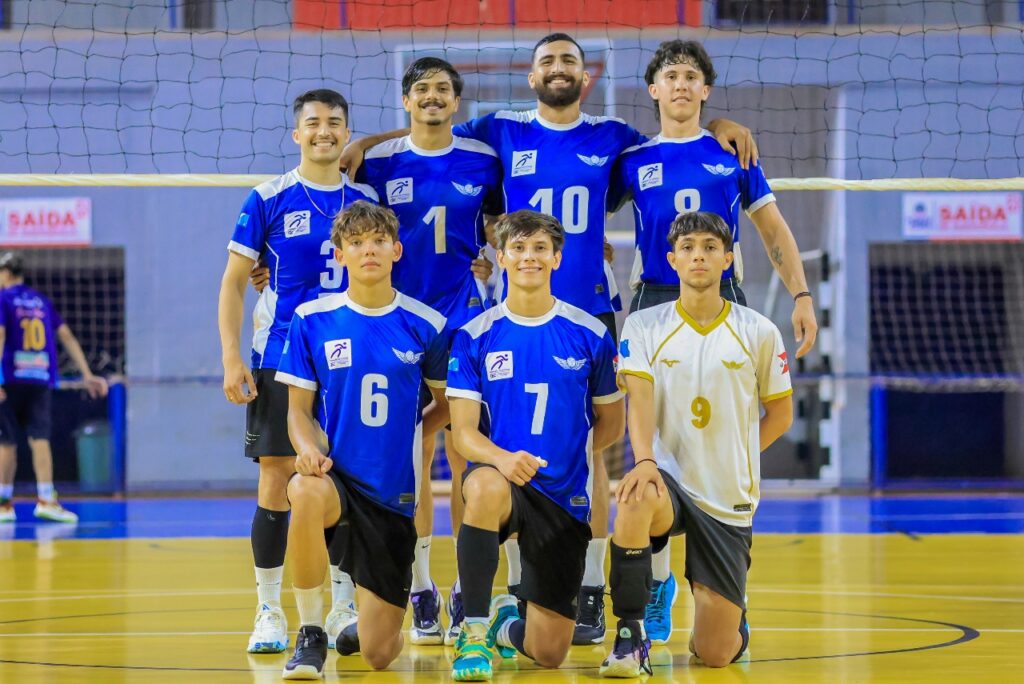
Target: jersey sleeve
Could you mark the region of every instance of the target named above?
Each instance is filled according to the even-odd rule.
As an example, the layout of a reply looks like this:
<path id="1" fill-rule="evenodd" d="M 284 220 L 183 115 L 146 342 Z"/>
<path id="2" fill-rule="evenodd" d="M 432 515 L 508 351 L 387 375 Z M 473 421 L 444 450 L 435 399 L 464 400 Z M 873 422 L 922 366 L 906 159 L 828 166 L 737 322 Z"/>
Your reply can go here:
<path id="1" fill-rule="evenodd" d="M 421 368 L 424 381 L 429 387 L 437 389 L 446 387 L 448 359 L 448 341 L 449 333 L 446 326 L 440 333 L 435 333 L 421 363 Z"/>
<path id="2" fill-rule="evenodd" d="M 593 404 L 600 404 L 612 403 L 619 400 L 624 396 L 617 386 L 616 375 L 616 353 L 615 344 L 610 332 L 606 332 L 597 345 L 594 354 L 589 381 L 589 387 Z"/>
<path id="3" fill-rule="evenodd" d="M 484 116 L 475 118 L 454 127 L 453 132 L 454 136 L 474 139 L 485 143 L 496 148 L 495 142 L 497 137 L 495 122 L 496 118 L 494 112 Z"/>
<path id="4" fill-rule="evenodd" d="M 632 314 L 626 318 L 622 333 L 619 351 L 619 366 L 620 386 L 625 386 L 623 375 L 634 375 L 654 382 L 654 375 L 651 363 L 651 357 L 642 325 L 638 314 Z"/>
<path id="5" fill-rule="evenodd" d="M 791 376 L 789 370 L 789 362 L 780 331 L 771 322 L 765 322 L 758 328 L 758 364 L 756 373 L 759 399 L 763 403 L 786 397 L 792 394 Z"/>
<path id="6" fill-rule="evenodd" d="M 617 211 L 632 198 L 632 190 L 629 177 L 628 166 L 625 155 L 620 155 L 616 161 L 611 174 L 606 210 L 613 213 Z"/>
<path id="7" fill-rule="evenodd" d="M 469 333 L 461 329 L 456 331 L 448 363 L 447 384 L 446 396 L 450 398 L 464 398 L 482 402 L 482 380 L 478 361 L 479 347 L 478 341 L 473 339 Z"/>
<path id="8" fill-rule="evenodd" d="M 256 190 L 252 190 L 244 202 L 230 241 L 228 246 L 229 250 L 251 259 L 255 261 L 259 259 L 265 245 L 267 236 L 267 230 L 263 199 Z"/>
<path id="9" fill-rule="evenodd" d="M 741 204 L 748 214 L 752 214 L 767 204 L 777 201 L 766 179 L 762 166 L 758 164 L 742 172 L 741 181 L 742 185 L 740 189 L 741 199 Z"/>
<path id="10" fill-rule="evenodd" d="M 289 329 L 287 338 L 275 377 L 275 381 L 312 391 L 317 391 L 318 385 L 315 366 L 306 333 L 307 321 L 298 314 L 294 314 Z"/>

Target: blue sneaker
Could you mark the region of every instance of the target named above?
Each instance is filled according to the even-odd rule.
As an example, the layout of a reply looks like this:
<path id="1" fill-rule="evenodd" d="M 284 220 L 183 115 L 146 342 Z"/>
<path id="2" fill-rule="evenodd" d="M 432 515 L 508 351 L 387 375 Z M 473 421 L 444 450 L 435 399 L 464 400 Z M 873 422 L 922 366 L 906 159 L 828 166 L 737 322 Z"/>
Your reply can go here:
<path id="1" fill-rule="evenodd" d="M 671 611 L 678 595 L 678 587 L 674 574 L 670 574 L 664 582 L 654 580 L 649 601 L 646 607 L 644 623 L 647 635 L 651 643 L 657 645 L 666 643 L 670 640 L 672 632 L 672 620 Z"/>
<path id="2" fill-rule="evenodd" d="M 455 645 L 455 657 L 452 667 L 452 679 L 456 681 L 490 681 L 493 673 L 491 660 L 494 654 L 493 643 L 489 637 L 489 631 L 486 626 L 476 622 L 464 624 Z"/>
<path id="3" fill-rule="evenodd" d="M 488 640 L 493 643 L 499 655 L 503 658 L 508 659 L 516 656 L 517 650 L 512 646 L 498 643 L 497 636 L 503 625 L 520 618 L 518 606 L 518 601 L 514 595 L 506 594 L 495 597 L 491 604 L 491 620 L 488 632 Z"/>

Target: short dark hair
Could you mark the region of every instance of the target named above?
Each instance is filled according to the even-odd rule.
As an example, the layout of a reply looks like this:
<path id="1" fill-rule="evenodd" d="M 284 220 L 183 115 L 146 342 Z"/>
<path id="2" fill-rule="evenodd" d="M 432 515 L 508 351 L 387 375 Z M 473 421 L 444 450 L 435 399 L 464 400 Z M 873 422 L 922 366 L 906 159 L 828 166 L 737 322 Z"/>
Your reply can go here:
<path id="1" fill-rule="evenodd" d="M 306 103 L 313 102 L 323 103 L 332 109 L 340 108 L 343 112 L 347 124 L 349 121 L 349 106 L 347 101 L 341 94 L 336 91 L 328 89 L 315 89 L 306 92 L 296 98 L 293 103 L 293 115 L 298 125 L 298 117 Z"/>
<path id="2" fill-rule="evenodd" d="M 572 43 L 579 50 L 581 62 L 585 62 L 585 52 L 578 42 L 571 36 L 566 33 L 560 32 L 555 32 L 547 35 L 540 39 L 535 45 L 532 52 L 531 62 L 535 60 L 537 50 L 543 46 L 555 42 L 564 41 Z"/>
<path id="3" fill-rule="evenodd" d="M 399 223 L 397 217 L 391 209 L 363 200 L 358 200 L 339 212 L 332 222 L 331 242 L 337 247 L 341 249 L 343 239 L 370 232 L 381 232 L 388 236 L 394 241 L 398 240 Z"/>
<path id="4" fill-rule="evenodd" d="M 733 251 L 733 240 L 732 231 L 721 216 L 708 212 L 692 212 L 678 215 L 671 225 L 668 235 L 668 242 L 673 251 L 679 238 L 693 234 L 704 233 L 712 235 L 722 240 L 726 252 Z"/>
<path id="5" fill-rule="evenodd" d="M 0 255 L 0 270 L 6 270 L 10 272 L 13 277 L 22 277 L 24 273 L 24 263 L 22 257 L 17 253 L 8 251 Z"/>
<path id="6" fill-rule="evenodd" d="M 503 250 L 509 241 L 518 238 L 526 238 L 537 232 L 542 232 L 550 235 L 555 253 L 561 251 L 565 242 L 565 232 L 563 226 L 555 217 L 530 210 L 519 210 L 505 215 L 495 223 L 494 234 L 498 251 Z"/>
<path id="7" fill-rule="evenodd" d="M 463 89 L 463 80 L 458 71 L 448 61 L 435 57 L 424 57 L 414 61 L 408 68 L 402 78 L 402 94 L 407 96 L 415 83 L 438 72 L 446 72 L 451 80 L 454 93 L 456 97 L 460 97 Z"/>
<path id="8" fill-rule="evenodd" d="M 703 75 L 706 86 L 713 86 L 717 77 L 712 61 L 702 44 L 696 41 L 684 41 L 676 39 L 661 42 L 645 71 L 645 82 L 649 85 L 653 84 L 658 72 L 668 65 L 687 63 L 693 64 Z M 660 121 L 660 109 L 655 102 L 655 117 Z"/>

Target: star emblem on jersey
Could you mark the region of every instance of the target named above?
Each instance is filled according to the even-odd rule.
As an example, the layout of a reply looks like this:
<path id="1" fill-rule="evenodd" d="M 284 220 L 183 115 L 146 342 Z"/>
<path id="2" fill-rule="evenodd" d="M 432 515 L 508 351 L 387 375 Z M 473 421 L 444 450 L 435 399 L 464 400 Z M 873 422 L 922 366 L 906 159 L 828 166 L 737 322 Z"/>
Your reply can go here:
<path id="1" fill-rule="evenodd" d="M 735 167 L 727 167 L 720 163 L 714 165 L 706 164 L 707 163 L 701 165 L 710 173 L 720 176 L 729 176 L 735 171 Z"/>
<path id="2" fill-rule="evenodd" d="M 477 196 L 483 191 L 483 186 L 475 186 L 470 183 L 462 184 L 452 180 L 452 184 L 458 192 L 466 196 Z"/>
<path id="3" fill-rule="evenodd" d="M 669 359 L 661 359 L 661 362 L 669 368 L 671 369 L 672 367 L 680 362 L 679 360 Z"/>
<path id="4" fill-rule="evenodd" d="M 638 172 L 638 181 L 640 190 L 642 191 L 652 187 L 662 186 L 663 180 L 662 164 L 660 162 L 639 167 Z"/>
<path id="5" fill-rule="evenodd" d="M 410 350 L 403 352 L 392 347 L 392 350 L 400 361 L 406 364 L 411 365 L 418 364 L 424 355 L 424 352 L 417 353 Z"/>
<path id="6" fill-rule="evenodd" d="M 512 177 L 535 174 L 536 170 L 537 154 L 537 150 L 528 150 L 526 151 L 513 151 L 512 155 L 511 172 Z"/>
<path id="7" fill-rule="evenodd" d="M 608 156 L 601 157 L 597 155 L 586 156 L 581 154 L 577 154 L 578 158 L 589 166 L 598 167 L 604 166 L 607 162 L 609 158 Z"/>
<path id="8" fill-rule="evenodd" d="M 286 238 L 290 238 L 302 235 L 308 235 L 310 232 L 310 211 L 304 210 L 285 214 L 284 219 L 284 233 Z"/>
<path id="9" fill-rule="evenodd" d="M 780 373 L 785 374 L 789 372 L 788 356 L 786 351 L 784 351 L 778 355 L 782 365 Z"/>
<path id="10" fill-rule="evenodd" d="M 745 361 L 737 362 L 732 361 L 722 360 L 722 363 L 724 367 L 730 370 L 739 370 L 745 365 Z"/>
<path id="11" fill-rule="evenodd" d="M 387 202 L 390 205 L 405 203 L 409 203 L 413 201 L 413 179 L 409 177 L 394 179 L 387 181 L 385 187 Z"/>
<path id="12" fill-rule="evenodd" d="M 352 347 L 350 339 L 340 339 L 338 340 L 329 340 L 324 343 L 324 351 L 328 367 L 331 370 L 342 368 L 350 367 L 352 358 Z"/>
<path id="13" fill-rule="evenodd" d="M 511 378 L 513 374 L 513 359 L 511 351 L 489 352 L 485 357 L 485 364 L 488 380 L 497 380 Z"/>
<path id="14" fill-rule="evenodd" d="M 552 356 L 558 365 L 564 369 L 572 371 L 582 370 L 586 363 L 586 359 L 576 359 L 570 356 L 569 358 L 565 359 L 556 356 Z"/>

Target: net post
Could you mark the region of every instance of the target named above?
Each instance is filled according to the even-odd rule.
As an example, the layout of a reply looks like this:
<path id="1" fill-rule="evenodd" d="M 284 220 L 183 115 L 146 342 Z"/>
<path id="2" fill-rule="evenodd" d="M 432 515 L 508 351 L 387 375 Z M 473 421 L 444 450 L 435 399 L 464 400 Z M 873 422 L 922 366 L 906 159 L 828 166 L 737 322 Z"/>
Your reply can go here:
<path id="1" fill-rule="evenodd" d="M 112 447 L 111 479 L 114 492 L 122 494 L 125 490 L 125 467 L 127 427 L 126 410 L 127 405 L 126 394 L 126 386 L 123 380 L 117 380 L 110 383 L 108 395 L 108 414 L 111 427 Z"/>
<path id="2" fill-rule="evenodd" d="M 880 489 L 884 487 L 886 482 L 887 458 L 887 389 L 883 383 L 873 383 L 870 390 L 871 453 L 872 465 L 871 480 L 873 489 Z"/>

